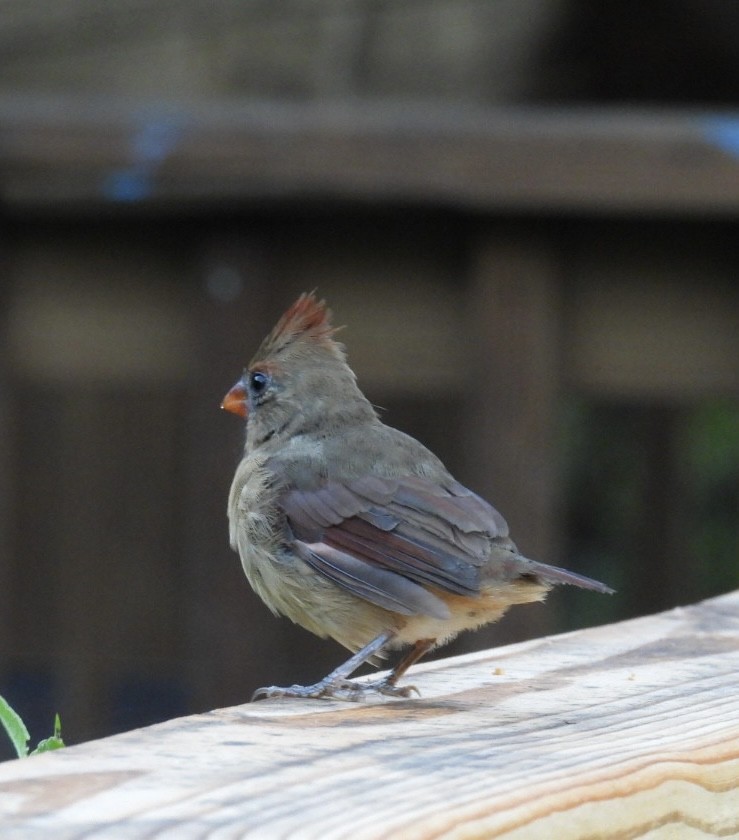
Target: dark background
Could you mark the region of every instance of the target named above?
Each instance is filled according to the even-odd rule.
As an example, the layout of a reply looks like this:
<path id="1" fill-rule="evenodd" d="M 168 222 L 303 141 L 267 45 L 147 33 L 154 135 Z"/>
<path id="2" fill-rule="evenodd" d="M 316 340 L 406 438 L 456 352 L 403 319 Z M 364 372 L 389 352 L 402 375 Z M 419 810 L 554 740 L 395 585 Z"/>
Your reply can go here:
<path id="1" fill-rule="evenodd" d="M 657 611 L 730 590 L 739 584 L 739 165 L 739 7 L 730 2 L 575 2 L 563 0 L 397 0 L 385 2 L 79 2 L 11 6 L 0 15 L 0 221 L 3 273 L 0 321 L 0 692 L 28 722 L 34 742 L 49 734 L 57 710 L 70 744 L 194 711 L 244 702 L 259 685 L 314 681 L 343 659 L 344 651 L 272 616 L 250 591 L 227 539 L 226 496 L 243 441 L 242 425 L 217 406 L 274 320 L 299 292 L 316 287 L 329 300 L 360 383 L 387 420 L 429 444 L 457 476 L 502 509 L 523 552 L 604 580 L 619 590 L 612 598 L 571 590 L 552 593 L 547 604 L 516 609 L 498 625 L 454 642 L 443 655 Z M 445 175 L 494 170 L 496 156 L 455 157 L 476 126 L 521 154 L 521 166 L 478 194 L 441 184 Z M 443 136 L 449 165 L 404 187 L 405 169 L 391 152 L 407 148 L 406 107 L 429 125 L 444 114 L 442 132 L 417 139 L 418 167 Z M 612 167 L 651 147 L 656 132 L 666 143 L 654 167 L 667 176 L 633 200 Z M 363 113 L 366 144 L 355 162 L 341 143 L 329 154 L 302 138 L 306 113 L 314 126 L 345 121 L 347 144 L 356 139 L 346 113 Z M 571 193 L 539 178 L 540 152 L 561 129 L 563 149 L 582 177 Z M 252 133 L 264 130 L 295 155 L 269 170 L 270 142 L 259 155 L 244 151 L 240 117 Z M 210 139 L 179 164 L 171 149 L 187 134 Z M 375 149 L 390 174 L 383 183 L 362 168 Z M 330 169 L 345 155 L 347 180 L 331 182 Z M 718 188 L 707 189 L 715 165 L 723 168 Z"/>

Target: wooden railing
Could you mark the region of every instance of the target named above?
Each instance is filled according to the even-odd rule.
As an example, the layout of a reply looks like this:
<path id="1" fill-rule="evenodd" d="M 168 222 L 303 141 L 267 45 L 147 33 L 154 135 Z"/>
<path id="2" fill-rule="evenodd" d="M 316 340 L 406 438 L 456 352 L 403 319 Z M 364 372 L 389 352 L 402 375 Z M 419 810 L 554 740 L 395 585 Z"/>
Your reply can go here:
<path id="1" fill-rule="evenodd" d="M 739 117 L 733 112 L 643 110 L 633 109 L 484 108 L 378 102 L 291 103 L 255 100 L 145 104 L 100 97 L 0 96 L 0 190 L 6 210 L 41 209 L 64 214 L 79 208 L 125 206 L 199 206 L 226 201 L 257 202 L 311 199 L 449 206 L 480 211 L 601 212 L 734 216 L 737 210 Z"/>
<path id="2" fill-rule="evenodd" d="M 657 615 L 420 665 L 410 673 L 422 697 L 360 704 L 316 701 L 264 701 L 193 716 L 0 766 L 0 835 L 13 838 L 164 837 L 436 838 L 440 837 L 543 838 L 730 837 L 739 833 L 739 592 Z"/>

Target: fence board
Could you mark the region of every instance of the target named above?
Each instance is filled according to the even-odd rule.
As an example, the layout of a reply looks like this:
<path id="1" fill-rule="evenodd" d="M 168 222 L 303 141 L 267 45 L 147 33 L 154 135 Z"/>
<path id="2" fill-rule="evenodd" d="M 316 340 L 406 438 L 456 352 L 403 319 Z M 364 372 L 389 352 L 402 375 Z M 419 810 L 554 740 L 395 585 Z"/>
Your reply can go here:
<path id="1" fill-rule="evenodd" d="M 540 210 L 604 212 L 711 213 L 735 215 L 739 204 L 739 170 L 736 159 L 737 118 L 734 114 L 616 109 L 485 108 L 362 102 L 305 104 L 270 101 L 219 101 L 205 104 L 135 103 L 99 98 L 37 98 L 0 96 L 0 186 L 5 206 L 14 209 L 50 207 L 65 214 L 76 207 L 186 205 L 201 202 L 325 199 L 427 203 L 479 210 Z"/>

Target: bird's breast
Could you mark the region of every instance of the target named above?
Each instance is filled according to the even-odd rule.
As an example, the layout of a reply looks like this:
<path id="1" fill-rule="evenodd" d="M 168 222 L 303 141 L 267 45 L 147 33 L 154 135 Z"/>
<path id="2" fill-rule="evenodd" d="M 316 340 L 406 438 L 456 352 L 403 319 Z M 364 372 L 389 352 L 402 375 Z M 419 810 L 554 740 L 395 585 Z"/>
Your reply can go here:
<path id="1" fill-rule="evenodd" d="M 246 456 L 237 468 L 229 495 L 228 509 L 230 540 L 231 545 L 238 553 L 246 576 L 255 591 L 274 612 L 282 612 L 276 602 L 275 589 L 279 580 L 277 570 L 273 568 L 277 560 L 280 543 L 279 512 L 274 484 L 269 473 L 264 466 L 264 459 L 257 456 Z"/>
<path id="2" fill-rule="evenodd" d="M 238 553 L 246 576 L 252 588 L 273 613 L 283 615 L 318 636 L 330 636 L 353 651 L 363 646 L 387 626 L 387 614 L 379 608 L 361 601 L 313 571 L 292 551 L 279 504 L 279 495 L 272 475 L 265 467 L 265 459 L 251 456 L 244 459 L 237 469 L 231 489 L 228 508 L 231 545 Z"/>

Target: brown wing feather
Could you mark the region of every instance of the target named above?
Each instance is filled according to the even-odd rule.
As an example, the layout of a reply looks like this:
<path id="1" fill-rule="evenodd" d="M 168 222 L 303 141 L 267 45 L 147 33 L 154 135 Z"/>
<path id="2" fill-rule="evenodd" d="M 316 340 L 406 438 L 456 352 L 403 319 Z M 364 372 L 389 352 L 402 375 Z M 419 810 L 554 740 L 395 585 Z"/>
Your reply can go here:
<path id="1" fill-rule="evenodd" d="M 367 476 L 347 483 L 330 482 L 313 490 L 292 490 L 285 494 L 281 502 L 289 527 L 299 542 L 310 546 L 311 565 L 341 585 L 377 604 L 377 597 L 370 598 L 362 587 L 392 586 L 392 578 L 383 577 L 381 584 L 373 573 L 378 569 L 417 585 L 430 585 L 451 593 L 473 596 L 480 592 L 480 568 L 489 557 L 490 543 L 507 533 L 505 522 L 495 510 L 456 482 L 448 489 L 421 478 L 387 479 L 374 476 Z"/>
<path id="2" fill-rule="evenodd" d="M 312 490 L 290 490 L 280 501 L 298 554 L 316 571 L 365 600 L 401 614 L 424 614 L 442 617 L 446 607 L 441 600 L 423 587 L 430 585 L 440 591 L 473 597 L 480 593 L 482 573 L 488 583 L 493 580 L 503 583 L 526 577 L 550 584 L 567 583 L 601 591 L 610 591 L 604 585 L 583 576 L 523 558 L 510 540 L 506 521 L 492 506 L 452 479 L 445 487 L 419 477 L 393 479 L 368 476 L 344 483 L 330 482 Z"/>
<path id="3" fill-rule="evenodd" d="M 478 595 L 480 585 L 479 568 L 452 551 L 419 538 L 412 539 L 399 528 L 393 531 L 381 531 L 359 517 L 352 517 L 337 527 L 331 527 L 326 530 L 323 537 L 324 542 L 343 549 L 385 568 L 408 577 L 413 580 L 433 585 L 450 592 L 465 595 Z"/>
<path id="4" fill-rule="evenodd" d="M 425 614 L 441 619 L 450 618 L 449 609 L 442 600 L 405 576 L 391 572 L 323 542 L 309 544 L 296 539 L 293 544 L 298 555 L 309 565 L 321 574 L 359 597 L 393 612 L 405 615 Z"/>

